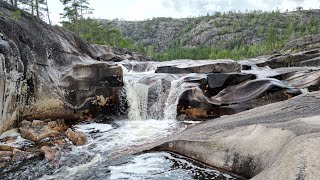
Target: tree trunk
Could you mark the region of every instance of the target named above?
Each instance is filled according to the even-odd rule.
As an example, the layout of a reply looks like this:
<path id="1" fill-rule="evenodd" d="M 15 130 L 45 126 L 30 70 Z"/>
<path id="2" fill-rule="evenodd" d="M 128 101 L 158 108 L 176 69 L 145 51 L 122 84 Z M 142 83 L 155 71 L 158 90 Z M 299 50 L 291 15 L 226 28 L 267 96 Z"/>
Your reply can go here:
<path id="1" fill-rule="evenodd" d="M 34 17 L 34 0 L 31 0 L 31 12 Z"/>
<path id="2" fill-rule="evenodd" d="M 47 10 L 46 8 L 47 11 L 48 21 L 51 26 L 51 23 L 49 11 L 48 4 L 47 0 L 46 1 Z"/>
<path id="3" fill-rule="evenodd" d="M 80 21 L 79 34 L 80 34 L 82 27 L 83 14 L 82 1 L 80 1 L 80 11 L 81 15 L 80 13 L 81 17 L 80 15 Z"/>
<path id="4" fill-rule="evenodd" d="M 39 0 L 36 0 L 36 14 L 38 18 L 40 18 L 39 11 Z"/>
<path id="5" fill-rule="evenodd" d="M 77 7 L 75 7 L 75 15 L 76 27 L 76 31 L 79 36 L 79 23 L 78 16 Z"/>
<path id="6" fill-rule="evenodd" d="M 83 18 L 83 11 L 82 0 L 80 3 L 80 6 L 81 18 Z"/>
<path id="7" fill-rule="evenodd" d="M 18 0 L 14 0 L 14 7 L 17 7 L 17 4 Z"/>

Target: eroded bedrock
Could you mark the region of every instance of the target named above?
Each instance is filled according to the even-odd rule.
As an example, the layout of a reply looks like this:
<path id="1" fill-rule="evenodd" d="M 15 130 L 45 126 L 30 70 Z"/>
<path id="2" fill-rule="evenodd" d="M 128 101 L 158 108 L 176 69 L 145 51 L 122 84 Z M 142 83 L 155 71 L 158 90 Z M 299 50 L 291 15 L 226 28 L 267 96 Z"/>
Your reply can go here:
<path id="1" fill-rule="evenodd" d="M 319 48 L 314 50 L 307 51 L 291 54 L 277 54 L 268 58 L 263 61 L 263 60 L 258 61 L 257 64 L 259 67 L 268 66 L 272 68 L 286 67 L 297 66 L 303 67 L 304 66 L 319 66 L 320 64 L 320 52 Z"/>
<path id="2" fill-rule="evenodd" d="M 162 63 L 154 61 L 148 61 L 142 62 L 136 61 L 124 60 L 120 62 L 121 65 L 126 68 L 128 72 L 148 72 L 152 71 L 154 72 L 157 68 L 158 65 Z"/>
<path id="3" fill-rule="evenodd" d="M 106 115 L 113 115 L 118 113 L 119 100 L 119 94 L 123 88 L 122 70 L 120 66 L 94 61 L 95 62 L 84 62 L 80 64 L 76 64 L 69 69 L 58 73 L 62 73 L 54 80 L 54 83 L 40 84 L 35 87 L 35 96 L 34 101 L 27 105 L 24 112 L 24 118 L 29 119 L 45 119 L 49 118 L 56 119 L 63 118 L 67 120 L 87 119 L 91 119 L 102 113 Z"/>
<path id="4" fill-rule="evenodd" d="M 226 74 L 222 73 L 214 73 L 212 74 L 208 74 L 204 79 L 192 80 L 185 79 L 184 84 L 185 89 L 180 96 L 178 106 L 178 114 L 180 115 L 179 119 L 201 119 L 216 118 L 225 115 L 229 115 L 233 114 L 260 106 L 288 99 L 294 96 L 301 94 L 300 90 L 275 79 L 254 79 L 257 77 L 253 74 L 231 73 Z"/>
<path id="5" fill-rule="evenodd" d="M 126 49 L 113 47 L 102 45 L 100 45 L 96 44 L 92 46 L 97 50 L 99 60 L 104 61 L 119 62 L 125 60 L 143 61 L 142 62 L 153 60 L 149 57 L 148 57 L 136 52 L 132 52 Z"/>
<path id="6" fill-rule="evenodd" d="M 33 120 L 34 118 L 42 120 L 47 118 L 60 119 L 58 118 L 69 119 L 92 118 L 101 112 L 107 112 L 110 114 L 116 114 L 116 106 L 118 106 L 118 94 L 123 84 L 121 67 L 111 62 L 105 62 L 99 61 L 102 55 L 100 50 L 84 41 L 77 35 L 73 33 L 56 26 L 50 26 L 27 13 L 23 12 L 16 19 L 15 16 L 16 9 L 0 1 L 0 10 L 1 14 L 0 23 L 0 119 L 0 132 L 3 132 L 19 124 L 17 121 L 18 117 Z"/>
<path id="7" fill-rule="evenodd" d="M 178 74 L 199 73 L 224 73 L 235 72 L 239 72 L 241 68 L 241 65 L 236 62 L 232 60 L 195 60 L 197 61 L 191 60 L 177 60 L 173 61 L 170 61 L 162 63 L 156 70 L 156 73 L 163 73 Z"/>
<path id="8" fill-rule="evenodd" d="M 320 69 L 318 68 L 313 68 L 315 69 L 311 69 L 300 71 L 299 71 L 284 73 L 273 77 L 275 78 L 286 82 L 292 86 L 302 89 L 305 88 L 309 90 L 307 91 L 318 91 L 320 86 Z"/>
<path id="9" fill-rule="evenodd" d="M 155 148 L 150 149 L 161 151 L 172 151 L 192 158 L 216 167 L 222 168 L 244 176 L 249 178 L 258 179 L 318 179 L 320 176 L 320 164 L 318 159 L 320 159 L 319 143 L 320 137 L 320 92 L 314 92 L 295 97 L 288 100 L 260 107 L 234 115 L 223 117 L 194 126 L 184 131 L 158 143 Z"/>

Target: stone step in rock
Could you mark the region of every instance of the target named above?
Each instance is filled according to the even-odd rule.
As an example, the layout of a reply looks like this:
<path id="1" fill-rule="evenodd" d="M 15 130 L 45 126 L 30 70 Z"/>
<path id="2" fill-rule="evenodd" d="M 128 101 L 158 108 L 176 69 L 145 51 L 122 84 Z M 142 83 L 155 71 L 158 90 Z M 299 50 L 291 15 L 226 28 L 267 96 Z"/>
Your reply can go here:
<path id="1" fill-rule="evenodd" d="M 318 91 L 320 86 L 320 69 L 309 69 L 311 70 L 298 71 L 294 72 L 290 72 L 282 74 L 273 77 L 275 78 L 286 82 L 292 86 L 301 89 L 307 88 L 309 92 L 314 91 Z"/>
<path id="2" fill-rule="evenodd" d="M 160 63 L 160 62 L 149 61 L 147 62 L 140 62 L 132 61 L 124 60 L 126 61 L 121 61 L 119 64 L 123 65 L 128 71 L 129 72 L 142 72 L 155 71 Z"/>
<path id="3" fill-rule="evenodd" d="M 257 65 L 261 67 L 264 66 L 268 66 L 272 68 L 287 67 L 298 66 L 302 67 L 303 66 L 319 66 L 320 64 L 320 51 L 319 49 L 315 49 L 315 50 L 306 51 L 292 54 L 283 54 L 285 55 L 279 54 L 275 55 L 264 61 L 266 62 L 258 62 Z"/>
<path id="4" fill-rule="evenodd" d="M 241 65 L 236 62 L 232 60 L 195 60 L 197 61 L 189 60 L 176 60 L 178 61 L 174 61 L 166 62 L 162 64 L 157 68 L 156 73 L 163 73 L 178 74 L 199 73 L 220 73 L 239 72 L 241 69 Z"/>
<path id="5" fill-rule="evenodd" d="M 119 48 L 96 44 L 92 46 L 97 50 L 99 60 L 103 61 L 107 61 L 118 62 L 125 60 L 135 61 L 139 61 L 143 62 L 145 61 L 149 61 L 153 60 L 151 58 L 136 52 L 131 52 L 126 49 Z"/>

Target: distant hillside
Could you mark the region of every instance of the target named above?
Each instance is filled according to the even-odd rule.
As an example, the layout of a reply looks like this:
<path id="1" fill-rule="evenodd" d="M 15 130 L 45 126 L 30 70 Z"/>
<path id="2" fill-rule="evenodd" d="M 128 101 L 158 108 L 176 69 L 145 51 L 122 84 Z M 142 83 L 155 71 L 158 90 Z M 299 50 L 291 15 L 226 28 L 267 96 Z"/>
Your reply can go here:
<path id="1" fill-rule="evenodd" d="M 190 55 L 194 54 L 193 49 L 204 51 L 200 58 L 206 57 L 211 58 L 229 57 L 232 51 L 240 57 L 233 57 L 236 59 L 270 53 L 278 49 L 293 49 L 297 47 L 297 43 L 304 43 L 303 37 L 307 36 L 310 41 L 315 40 L 309 35 L 316 35 L 317 39 L 320 33 L 320 10 L 301 10 L 299 11 L 281 13 L 277 11 L 271 12 L 254 11 L 246 13 L 237 13 L 233 12 L 225 13 L 216 13 L 215 15 L 190 18 L 175 19 L 171 18 L 155 18 L 151 20 L 141 21 L 99 20 L 105 25 L 119 29 L 123 36 L 131 40 L 137 45 L 142 45 L 145 47 L 154 47 L 156 53 L 158 58 L 166 59 L 183 58 L 183 54 L 188 54 L 191 48 Z M 221 50 L 225 50 L 224 55 L 219 55 L 216 53 L 221 53 Z M 173 52 L 175 55 L 171 56 Z"/>

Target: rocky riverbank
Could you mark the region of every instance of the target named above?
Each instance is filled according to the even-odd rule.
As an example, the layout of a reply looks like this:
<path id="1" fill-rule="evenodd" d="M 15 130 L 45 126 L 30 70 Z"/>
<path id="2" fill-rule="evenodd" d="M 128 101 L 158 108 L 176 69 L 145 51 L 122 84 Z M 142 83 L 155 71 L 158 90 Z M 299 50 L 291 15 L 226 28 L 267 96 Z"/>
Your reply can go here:
<path id="1" fill-rule="evenodd" d="M 167 62 L 156 62 L 140 54 L 121 49 L 98 45 L 90 45 L 75 34 L 58 27 L 52 27 L 24 12 L 19 17 L 14 16 L 16 9 L 0 1 L 0 134 L 0 175 L 7 179 L 28 177 L 32 179 L 48 176 L 59 179 L 72 170 L 70 178 L 87 177 L 90 173 L 99 174 L 108 178 L 119 168 L 130 162 L 133 155 L 147 150 L 175 152 L 203 163 L 238 174 L 247 178 L 266 179 L 313 179 L 318 177 L 317 148 L 319 112 L 318 104 L 320 83 L 319 56 L 319 49 L 289 54 L 280 54 L 241 61 L 225 60 L 178 60 Z M 167 154 L 160 154 L 161 158 L 172 159 L 163 167 L 172 166 L 169 171 L 178 170 L 174 177 L 179 176 L 180 169 L 187 178 L 188 174 L 180 168 L 171 168 L 182 162 Z M 222 174 L 214 175 L 207 172 L 208 168 L 195 167 L 209 175 L 228 179 L 230 175 Z M 155 158 L 141 155 L 144 162 L 153 163 Z M 161 161 L 158 154 L 155 159 Z M 138 177 L 150 177 L 144 174 Z M 158 171 L 150 178 L 157 176 Z M 87 169 L 93 169 L 89 174 Z M 236 179 L 242 177 L 232 176 Z"/>

